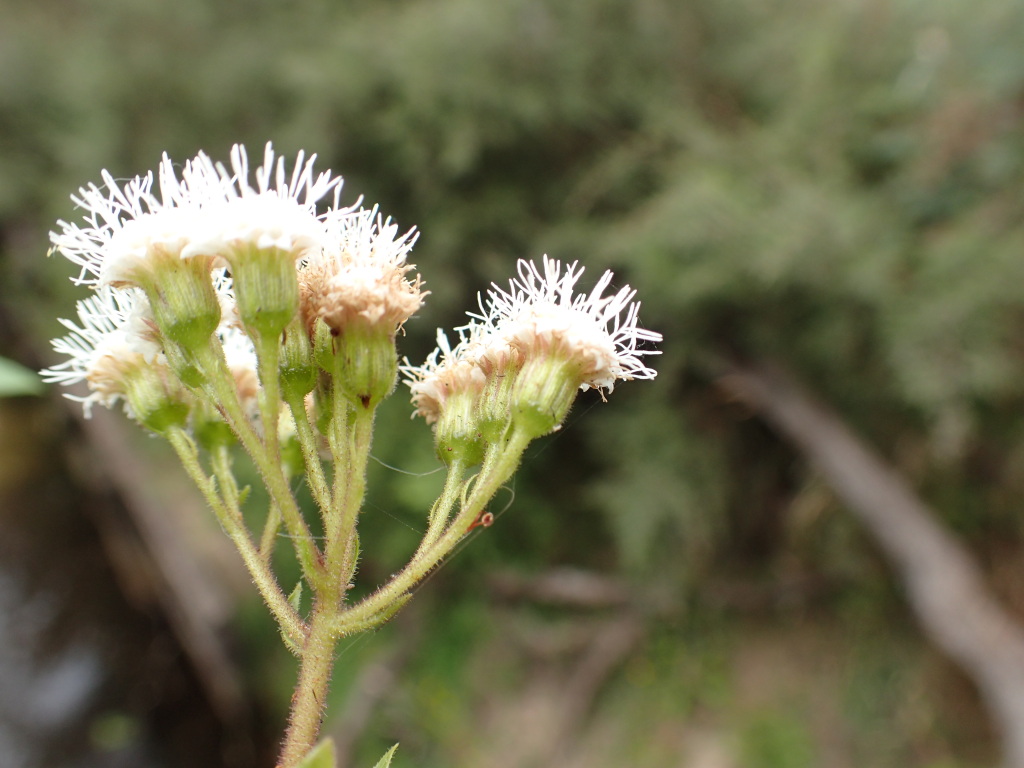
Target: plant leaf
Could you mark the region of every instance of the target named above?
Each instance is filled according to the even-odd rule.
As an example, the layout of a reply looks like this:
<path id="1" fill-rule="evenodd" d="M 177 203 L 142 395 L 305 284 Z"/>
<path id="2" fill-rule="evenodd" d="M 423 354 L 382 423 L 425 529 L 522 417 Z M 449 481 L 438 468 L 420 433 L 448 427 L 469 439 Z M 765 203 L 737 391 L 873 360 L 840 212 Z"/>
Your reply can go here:
<path id="1" fill-rule="evenodd" d="M 288 601 L 292 608 L 298 613 L 300 609 L 303 590 L 303 581 L 300 579 L 291 593 L 288 597 Z"/>
<path id="2" fill-rule="evenodd" d="M 334 743 L 332 738 L 326 738 L 315 746 L 304 758 L 297 768 L 336 768 L 336 760 Z"/>
<path id="3" fill-rule="evenodd" d="M 392 758 L 396 751 L 398 746 L 397 742 L 394 746 L 387 751 L 373 768 L 390 768 Z"/>
<path id="4" fill-rule="evenodd" d="M 36 373 L 21 365 L 5 358 L 0 358 L 0 397 L 7 397 L 27 395 L 38 395 L 44 393 L 44 387 Z"/>

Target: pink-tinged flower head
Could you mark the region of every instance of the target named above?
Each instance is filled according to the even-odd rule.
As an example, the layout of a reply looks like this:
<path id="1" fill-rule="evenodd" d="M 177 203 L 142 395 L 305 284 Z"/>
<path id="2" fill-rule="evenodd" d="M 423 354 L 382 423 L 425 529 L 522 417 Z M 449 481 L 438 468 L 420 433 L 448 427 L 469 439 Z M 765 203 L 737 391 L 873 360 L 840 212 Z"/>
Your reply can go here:
<path id="1" fill-rule="evenodd" d="M 437 330 L 437 346 L 422 366 L 412 366 L 407 359 L 400 369 L 410 390 L 416 415 L 422 416 L 429 425 L 437 422 L 449 400 L 454 396 L 467 395 L 475 400 L 483 391 L 487 382 L 486 374 L 476 360 L 480 345 L 476 329 L 482 326 L 467 326 L 460 330 L 459 342 L 453 348 L 442 329 Z"/>
<path id="2" fill-rule="evenodd" d="M 412 395 L 412 401 L 416 409 L 413 415 L 419 415 L 434 427 L 435 442 L 439 457 L 446 462 L 457 460 L 469 465 L 477 463 L 483 458 L 488 437 L 482 407 L 490 382 L 485 372 L 475 360 L 479 349 L 479 332 L 482 327 L 470 325 L 459 329 L 459 341 L 453 348 L 440 328 L 437 335 L 438 346 L 422 366 L 411 366 L 406 359 L 401 369 Z"/>
<path id="3" fill-rule="evenodd" d="M 508 426 L 535 437 L 559 428 L 580 388 L 612 392 L 616 381 L 654 378 L 657 372 L 643 364 L 642 356 L 658 352 L 641 348 L 644 343 L 661 341 L 661 334 L 638 327 L 639 303 L 633 301 L 636 292 L 627 286 L 606 296 L 613 276 L 607 271 L 589 293 L 573 293 L 583 271 L 575 262 L 563 270 L 562 263 L 545 257 L 542 269 L 532 262 L 519 261 L 518 278 L 511 281 L 507 290 L 494 285 L 469 324 L 459 329 L 459 341 L 454 348 L 440 331 L 437 347 L 423 366 L 402 368 L 417 414 L 434 424 L 439 445 L 477 437 L 493 443 L 502 441 Z"/>
<path id="4" fill-rule="evenodd" d="M 299 276 L 302 311 L 310 325 L 319 317 L 335 334 L 353 326 L 380 328 L 393 335 L 422 305 L 425 294 L 419 276 L 409 280 L 408 274 L 415 267 L 405 261 L 418 236 L 413 228 L 401 234 L 396 223 L 380 216 L 376 207 L 370 210 L 363 209 L 344 217 L 336 217 L 329 221 L 330 244 L 322 253 L 313 255 L 300 265 Z"/>

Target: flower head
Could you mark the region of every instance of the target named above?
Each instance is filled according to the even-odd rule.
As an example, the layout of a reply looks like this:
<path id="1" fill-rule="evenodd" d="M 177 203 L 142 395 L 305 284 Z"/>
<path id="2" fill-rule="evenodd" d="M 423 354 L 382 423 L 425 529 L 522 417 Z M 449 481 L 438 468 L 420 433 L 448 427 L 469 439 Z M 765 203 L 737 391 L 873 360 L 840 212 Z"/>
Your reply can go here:
<path id="1" fill-rule="evenodd" d="M 422 416 L 428 424 L 437 423 L 450 398 L 465 395 L 475 399 L 485 388 L 487 380 L 484 370 L 476 360 L 480 345 L 477 330 L 483 326 L 466 326 L 459 330 L 459 341 L 453 348 L 442 328 L 437 331 L 437 346 L 422 366 L 414 366 L 406 359 L 400 370 L 404 376 L 404 381 L 410 390 L 415 411 L 413 415 Z"/>
<path id="2" fill-rule="evenodd" d="M 574 262 L 563 269 L 561 262 L 544 256 L 542 270 L 533 262 L 519 260 L 518 279 L 511 280 L 508 291 L 493 285 L 481 315 L 476 318 L 494 326 L 494 341 L 515 348 L 525 360 L 541 357 L 560 357 L 574 362 L 581 389 L 613 390 L 616 381 L 654 378 L 657 372 L 646 366 L 640 357 L 659 352 L 638 347 L 643 342 L 661 342 L 661 334 L 638 327 L 639 302 L 633 302 L 636 291 L 627 286 L 608 296 L 604 295 L 611 283 L 614 274 L 607 270 L 590 292 L 574 294 L 574 288 L 585 270 Z"/>
<path id="3" fill-rule="evenodd" d="M 302 311 L 310 326 L 320 317 L 336 335 L 351 326 L 384 328 L 391 335 L 422 306 L 425 294 L 418 274 L 412 281 L 406 276 L 415 267 L 405 261 L 418 236 L 413 228 L 400 235 L 397 224 L 380 216 L 375 206 L 371 211 L 363 209 L 344 217 L 335 217 L 328 224 L 331 244 L 321 253 L 312 255 L 300 265 L 299 276 Z"/>
<path id="4" fill-rule="evenodd" d="M 101 188 L 94 184 L 79 189 L 78 194 L 70 196 L 75 205 L 84 210 L 84 224 L 57 220 L 62 231 L 50 233 L 53 248 L 82 269 L 75 283 L 94 285 L 100 282 L 100 276 L 111 250 L 111 241 L 124 230 L 126 223 L 140 220 L 162 209 L 162 204 L 152 192 L 153 174 L 132 179 L 122 186 L 104 169 L 101 174 L 105 185 Z"/>
<path id="5" fill-rule="evenodd" d="M 69 358 L 41 372 L 44 382 L 71 385 L 85 381 L 90 392 L 85 396 L 66 394 L 68 398 L 82 403 L 87 419 L 91 414 L 91 409 L 95 402 L 108 408 L 127 398 L 131 378 L 146 367 L 164 373 L 166 361 L 144 296 L 137 290 L 115 290 L 102 287 L 92 296 L 77 303 L 78 323 L 64 319 L 59 320 L 70 332 L 52 342 L 54 351 Z M 130 404 L 126 403 L 126 411 L 133 416 Z"/>
<path id="6" fill-rule="evenodd" d="M 328 244 L 328 235 L 323 219 L 346 215 L 351 209 L 339 209 L 339 201 L 343 180 L 327 171 L 314 175 L 315 154 L 306 159 L 304 152 L 299 151 L 290 175 L 286 171 L 285 157 L 277 157 L 269 142 L 265 147 L 263 162 L 251 175 L 248 156 L 243 145 L 232 146 L 230 170 L 201 152 L 189 165 L 179 187 L 182 200 L 195 197 L 190 185 L 192 178 L 215 179 L 219 194 L 200 202 L 205 212 L 185 254 L 213 254 L 232 262 L 250 249 L 274 249 L 288 254 L 293 261 L 321 250 Z M 323 216 L 317 213 L 317 203 L 332 192 L 334 202 Z"/>
<path id="7" fill-rule="evenodd" d="M 62 231 L 50 233 L 54 248 L 82 269 L 76 282 L 88 284 L 139 284 L 139 272 L 148 261 L 169 256 L 176 258 L 223 257 L 242 248 L 275 248 L 287 251 L 296 259 L 325 246 L 327 234 L 322 219 L 347 213 L 349 209 L 337 209 L 343 179 L 326 172 L 313 175 L 314 154 L 307 161 L 303 152 L 298 153 L 291 175 L 286 173 L 284 157 L 276 157 L 270 143 L 266 145 L 263 165 L 255 170 L 251 184 L 249 162 L 244 146 L 233 145 L 230 170 L 202 152 L 184 164 L 179 175 L 171 158 L 164 154 L 158 169 L 158 193 L 152 172 L 120 184 L 108 171 L 102 171 L 103 186 L 89 184 L 71 198 L 83 212 L 83 222 L 57 221 Z M 328 214 L 317 215 L 317 202 L 333 192 L 333 206 Z"/>
<path id="8" fill-rule="evenodd" d="M 400 369 L 412 394 L 412 401 L 416 409 L 413 415 L 422 415 L 427 423 L 433 425 L 438 455 L 445 461 L 458 459 L 470 465 L 482 460 L 485 447 L 484 421 L 481 417 L 481 403 L 488 386 L 488 377 L 475 359 L 480 344 L 476 337 L 479 326 L 467 326 L 459 330 L 459 342 L 452 348 L 445 333 L 439 328 L 437 334 L 438 346 L 422 366 L 411 366 L 407 359 Z"/>

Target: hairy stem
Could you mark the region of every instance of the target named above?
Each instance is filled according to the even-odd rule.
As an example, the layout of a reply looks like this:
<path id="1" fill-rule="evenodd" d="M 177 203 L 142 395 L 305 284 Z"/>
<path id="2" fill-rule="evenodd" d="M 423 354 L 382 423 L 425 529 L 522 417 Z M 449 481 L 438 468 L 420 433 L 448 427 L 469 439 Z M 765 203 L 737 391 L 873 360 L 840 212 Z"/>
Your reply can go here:
<path id="1" fill-rule="evenodd" d="M 375 617 L 389 615 L 388 609 L 395 601 L 400 599 L 450 552 L 466 534 L 471 523 L 477 518 L 500 487 L 515 471 L 531 436 L 520 430 L 513 430 L 506 444 L 493 446 L 489 449 L 480 472 L 474 482 L 468 499 L 442 535 L 428 548 L 417 553 L 400 573 L 374 593 L 340 614 L 335 629 L 341 635 L 349 633 L 352 627 L 361 626 Z"/>
<path id="2" fill-rule="evenodd" d="M 463 461 L 455 458 L 449 466 L 444 486 L 441 495 L 433 505 L 428 520 L 428 528 L 417 550 L 412 559 L 415 560 L 432 547 L 440 536 L 458 499 L 462 488 L 465 471 L 465 465 Z"/>
<path id="3" fill-rule="evenodd" d="M 374 417 L 374 409 L 354 410 L 351 428 L 347 432 L 348 444 L 344 453 L 347 460 L 344 468 L 342 482 L 335 500 L 338 509 L 332 526 L 328 531 L 328 567 L 333 578 L 347 582 L 356 565 L 354 560 L 357 555 L 356 525 L 365 495 L 365 478 L 372 438 L 372 428 Z"/>
<path id="4" fill-rule="evenodd" d="M 298 763 L 313 746 L 319 731 L 325 698 L 328 691 L 335 644 L 340 635 L 337 629 L 342 599 L 355 566 L 358 552 L 356 525 L 364 497 L 366 468 L 372 439 L 373 409 L 352 410 L 335 405 L 335 419 L 352 419 L 345 429 L 331 429 L 331 441 L 336 455 L 345 458 L 336 466 L 335 489 L 331 511 L 326 520 L 326 540 L 324 552 L 324 579 L 312 585 L 315 593 L 308 640 L 300 650 L 301 663 L 299 680 L 293 697 L 288 729 L 279 767 L 288 768 Z M 334 396 L 340 399 L 342 394 L 335 391 Z"/>
<path id="5" fill-rule="evenodd" d="M 294 768 L 314 746 L 320 729 L 333 663 L 336 638 L 332 625 L 335 610 L 330 603 L 323 603 L 318 600 L 314 605 L 308 636 L 301 648 L 301 664 L 298 683 L 293 697 L 289 720 L 278 768 Z"/>
<path id="6" fill-rule="evenodd" d="M 296 427 L 296 432 L 306 468 L 306 475 L 312 496 L 321 511 L 325 527 L 327 514 L 332 504 L 332 498 L 318 450 L 316 437 L 307 415 L 304 402 L 299 398 L 288 402 Z"/>
<path id="7" fill-rule="evenodd" d="M 280 451 L 272 454 L 256 432 L 244 411 L 231 375 L 216 341 L 211 341 L 211 346 L 201 352 L 199 362 L 207 379 L 209 391 L 207 396 L 223 415 L 256 465 L 263 479 L 272 500 L 280 509 L 305 577 L 311 584 L 318 579 L 320 568 L 320 554 L 292 493 L 282 467 Z M 272 445 L 277 445 L 275 428 Z"/>
<path id="8" fill-rule="evenodd" d="M 217 491 L 215 483 L 202 469 L 195 444 L 182 428 L 172 428 L 164 434 L 178 455 L 186 471 L 212 508 L 217 518 L 237 548 L 259 591 L 284 633 L 296 644 L 301 644 L 306 636 L 306 627 L 301 618 L 288 602 L 273 573 L 260 556 L 244 526 L 240 510 L 234 505 L 229 506 Z"/>

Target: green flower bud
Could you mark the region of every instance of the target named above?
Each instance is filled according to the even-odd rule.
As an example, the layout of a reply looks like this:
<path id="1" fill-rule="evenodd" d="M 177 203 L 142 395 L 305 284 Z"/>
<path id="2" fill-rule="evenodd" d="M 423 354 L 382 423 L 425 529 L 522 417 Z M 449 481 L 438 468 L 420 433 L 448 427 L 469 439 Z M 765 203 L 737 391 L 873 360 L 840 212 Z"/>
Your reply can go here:
<path id="1" fill-rule="evenodd" d="M 181 427 L 186 424 L 192 407 L 192 400 L 185 390 L 176 385 L 166 368 L 157 364 L 142 363 L 124 372 L 123 383 L 125 390 L 125 398 L 135 419 L 143 426 L 159 434 L 172 427 Z"/>
<path id="2" fill-rule="evenodd" d="M 222 417 L 205 402 L 201 402 L 193 409 L 192 418 L 192 426 L 195 437 L 200 446 L 211 453 L 220 448 L 231 446 L 237 444 L 237 438 L 229 425 L 224 421 Z"/>
<path id="3" fill-rule="evenodd" d="M 467 467 L 482 462 L 486 444 L 481 430 L 476 392 L 462 391 L 449 396 L 439 414 L 434 426 L 435 442 L 438 455 L 444 463 L 449 463 L 459 458 Z"/>
<path id="4" fill-rule="evenodd" d="M 138 272 L 136 283 L 145 291 L 156 326 L 165 340 L 191 352 L 207 346 L 221 319 L 221 307 L 210 277 L 207 260 L 198 258 L 188 259 L 172 256 L 151 261 L 147 270 Z"/>
<path id="5" fill-rule="evenodd" d="M 253 333 L 278 338 L 297 314 L 299 298 L 294 253 L 275 248 L 261 248 L 251 245 L 238 249 L 228 261 L 231 267 L 236 303 L 243 325 Z"/>
<path id="6" fill-rule="evenodd" d="M 315 388 L 317 377 L 317 369 L 313 359 L 313 349 L 304 324 L 298 316 L 287 328 L 283 337 L 279 366 L 282 395 L 285 401 L 301 400 Z"/>
<path id="7" fill-rule="evenodd" d="M 358 327 L 333 337 L 330 373 L 336 390 L 344 395 L 352 405 L 366 409 L 374 408 L 393 391 L 397 379 L 398 363 L 394 339 L 390 332 L 385 329 Z"/>
<path id="8" fill-rule="evenodd" d="M 526 363 L 519 374 L 511 400 L 513 426 L 534 437 L 538 437 L 557 430 L 566 417 L 579 390 L 579 364 L 572 360 L 563 360 L 556 357 L 539 357 Z"/>

